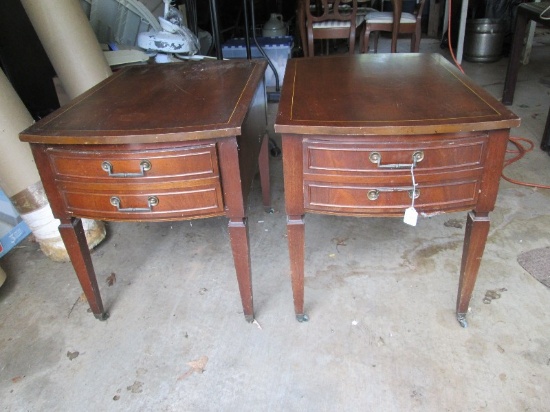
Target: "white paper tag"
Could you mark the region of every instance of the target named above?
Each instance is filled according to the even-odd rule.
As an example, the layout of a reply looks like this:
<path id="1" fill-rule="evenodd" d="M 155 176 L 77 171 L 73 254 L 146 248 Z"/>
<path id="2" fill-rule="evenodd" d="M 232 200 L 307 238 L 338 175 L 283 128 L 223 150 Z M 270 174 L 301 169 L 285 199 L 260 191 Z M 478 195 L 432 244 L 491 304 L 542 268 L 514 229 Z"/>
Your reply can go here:
<path id="1" fill-rule="evenodd" d="M 404 223 L 405 223 L 412 226 L 416 226 L 418 217 L 418 213 L 415 209 L 415 208 L 411 206 L 405 210 L 404 219 L 403 218 Z"/>

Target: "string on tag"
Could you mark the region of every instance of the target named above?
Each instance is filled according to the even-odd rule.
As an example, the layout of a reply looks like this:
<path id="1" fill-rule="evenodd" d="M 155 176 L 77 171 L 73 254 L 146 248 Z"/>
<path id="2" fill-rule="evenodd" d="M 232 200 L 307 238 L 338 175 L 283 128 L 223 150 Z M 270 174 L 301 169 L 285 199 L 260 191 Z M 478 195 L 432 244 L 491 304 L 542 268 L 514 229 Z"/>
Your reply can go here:
<path id="1" fill-rule="evenodd" d="M 404 223 L 408 224 L 412 226 L 416 226 L 417 221 L 418 217 L 418 214 L 414 207 L 415 198 L 416 194 L 416 187 L 417 185 L 415 180 L 414 171 L 415 163 L 411 164 L 412 189 L 411 196 L 411 206 L 405 210 L 404 219 Z"/>
<path id="2" fill-rule="evenodd" d="M 413 189 L 412 190 L 412 196 L 411 208 L 415 209 L 414 208 L 414 204 L 416 195 L 416 187 L 417 185 L 415 181 L 414 170 L 415 164 L 414 161 L 411 165 L 411 167 L 410 172 L 411 170 L 412 185 Z"/>

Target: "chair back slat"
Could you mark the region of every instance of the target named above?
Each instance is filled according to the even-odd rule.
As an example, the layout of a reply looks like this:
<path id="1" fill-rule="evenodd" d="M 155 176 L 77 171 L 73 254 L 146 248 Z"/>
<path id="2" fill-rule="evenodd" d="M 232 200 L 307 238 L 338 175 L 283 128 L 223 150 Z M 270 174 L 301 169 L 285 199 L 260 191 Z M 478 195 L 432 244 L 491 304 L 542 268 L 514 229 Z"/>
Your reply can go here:
<path id="1" fill-rule="evenodd" d="M 313 56 L 314 50 L 313 39 L 340 39 L 344 38 L 348 39 L 350 53 L 354 52 L 357 23 L 357 18 L 358 0 L 299 0 L 298 19 L 300 22 L 300 34 L 302 38 L 304 53 L 307 56 Z"/>
<path id="2" fill-rule="evenodd" d="M 392 7 L 392 11 L 372 12 L 368 12 L 365 17 L 365 22 L 361 27 L 362 36 L 361 43 L 361 53 L 368 52 L 369 46 L 369 38 L 371 32 L 375 33 L 374 47 L 375 53 L 377 50 L 378 32 L 391 32 L 392 41 L 391 44 L 391 52 L 395 53 L 397 49 L 397 40 L 400 34 L 411 34 L 411 52 L 418 52 L 421 35 L 421 20 L 423 10 L 426 0 L 416 0 L 415 8 L 413 13 L 403 13 L 403 0 L 390 0 Z"/>
<path id="3" fill-rule="evenodd" d="M 313 22 L 320 22 L 330 20 L 346 21 L 355 22 L 357 11 L 357 0 L 305 0 L 306 4 L 305 11 L 306 11 L 307 19 Z"/>

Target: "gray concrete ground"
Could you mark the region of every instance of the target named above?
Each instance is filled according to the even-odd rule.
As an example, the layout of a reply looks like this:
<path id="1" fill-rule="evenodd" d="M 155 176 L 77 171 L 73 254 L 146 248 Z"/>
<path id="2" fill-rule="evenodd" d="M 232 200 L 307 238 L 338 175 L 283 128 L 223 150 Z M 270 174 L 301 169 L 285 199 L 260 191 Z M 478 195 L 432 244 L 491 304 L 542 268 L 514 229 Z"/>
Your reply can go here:
<path id="1" fill-rule="evenodd" d="M 550 411 L 550 291 L 517 264 L 518 253 L 550 245 L 550 192 L 502 182 L 492 225 L 472 302 L 468 329 L 459 327 L 454 312 L 466 213 L 421 218 L 416 228 L 405 225 L 400 219 L 362 219 L 309 215 L 306 220 L 306 309 L 311 321 L 301 324 L 294 320 L 286 239 L 281 158 L 271 158 L 274 214 L 264 214 L 257 180 L 249 206 L 256 323 L 249 324 L 243 319 L 225 218 L 157 224 L 108 223 L 108 237 L 92 254 L 105 304 L 112 316 L 102 323 L 89 314 L 71 264 L 49 261 L 29 238 L 0 261 L 9 278 L 0 291 L 0 409 L 6 411 L 337 411 Z M 549 105 L 550 59 L 549 37 L 539 31 L 529 66 L 522 66 L 513 109 L 524 121 L 512 134 L 533 140 L 536 148 L 508 172 L 519 179 L 550 184 L 550 156 L 538 149 Z M 464 70 L 496 97 L 501 97 L 507 58 L 491 64 L 464 63 Z M 420 51 L 448 53 L 435 41 L 423 39 Z M 500 298 L 483 302 L 487 291 L 500 291 Z M 108 287 L 107 278 L 115 272 L 117 282 Z M 277 105 L 270 106 L 271 129 Z"/>

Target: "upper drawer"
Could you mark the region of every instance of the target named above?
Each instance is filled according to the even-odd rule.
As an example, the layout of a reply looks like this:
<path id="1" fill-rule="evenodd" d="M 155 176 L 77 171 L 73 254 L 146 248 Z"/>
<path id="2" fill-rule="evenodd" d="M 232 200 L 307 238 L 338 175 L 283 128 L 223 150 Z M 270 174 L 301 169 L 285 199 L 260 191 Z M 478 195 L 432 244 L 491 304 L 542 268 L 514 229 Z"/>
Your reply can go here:
<path id="1" fill-rule="evenodd" d="M 481 167 L 484 161 L 487 143 L 488 135 L 477 135 L 464 138 L 445 139 L 441 137 L 409 136 L 405 138 L 396 138 L 378 137 L 370 139 L 362 138 L 352 141 L 339 140 L 330 142 L 321 140 L 307 139 L 304 143 L 304 173 L 309 174 L 340 175 L 369 175 L 383 173 L 410 173 L 411 165 L 415 162 L 415 173 L 440 173 L 456 171 L 458 169 L 472 169 Z"/>
<path id="2" fill-rule="evenodd" d="M 89 150 L 83 149 L 68 150 L 53 147 L 48 150 L 50 161 L 58 179 L 89 179 L 93 180 L 102 179 L 112 180 L 117 179 L 153 179 L 160 178 L 164 179 L 177 178 L 178 180 L 214 177 L 219 175 L 215 143 L 205 145 L 184 147 L 137 150 L 115 150 L 111 148 L 103 150 L 99 150 L 95 147 Z"/>

